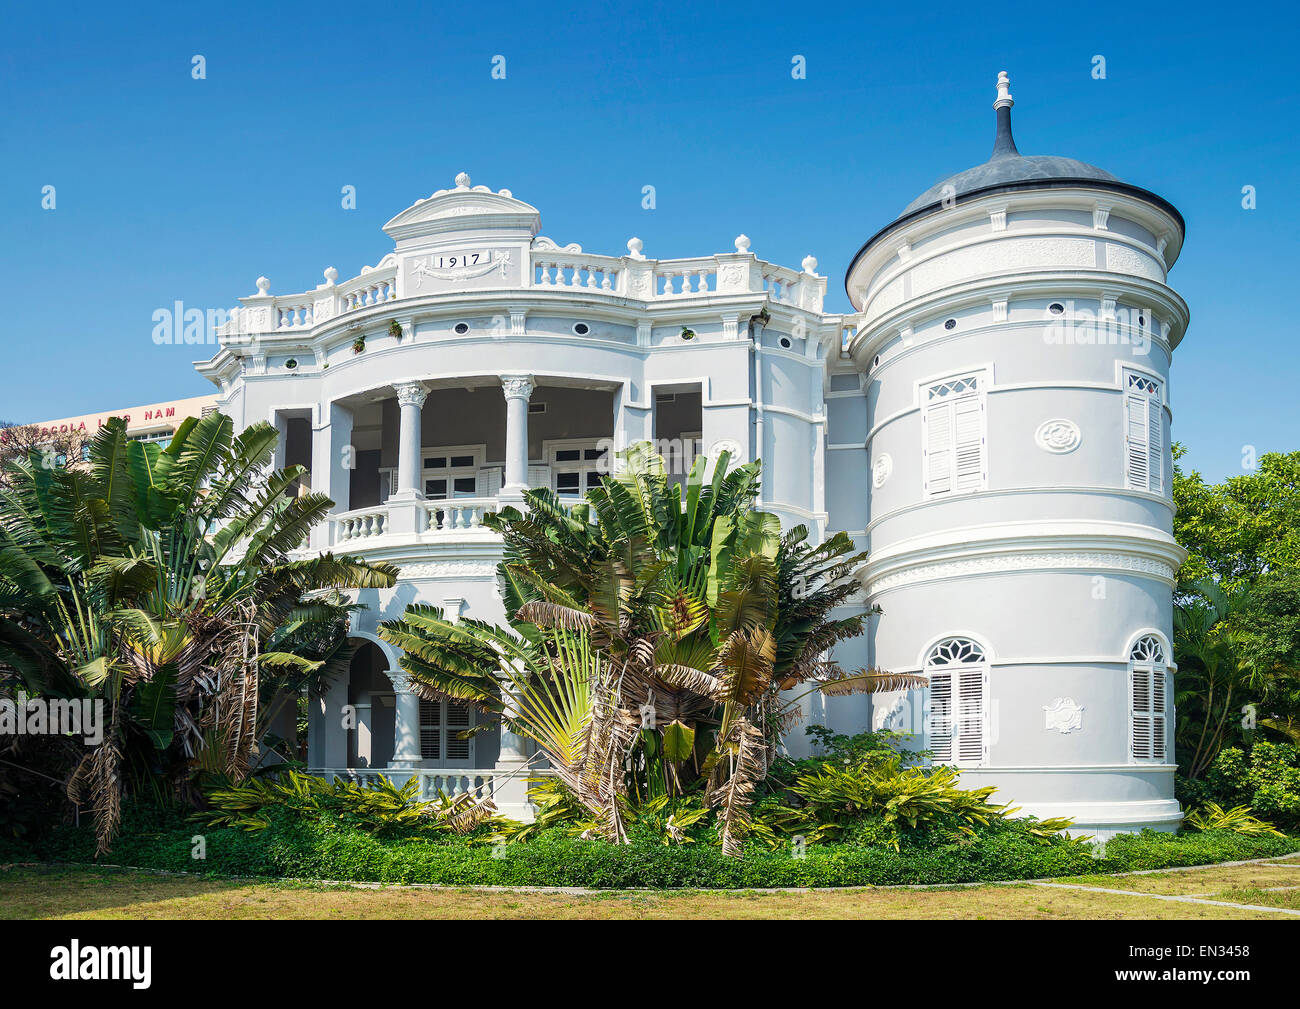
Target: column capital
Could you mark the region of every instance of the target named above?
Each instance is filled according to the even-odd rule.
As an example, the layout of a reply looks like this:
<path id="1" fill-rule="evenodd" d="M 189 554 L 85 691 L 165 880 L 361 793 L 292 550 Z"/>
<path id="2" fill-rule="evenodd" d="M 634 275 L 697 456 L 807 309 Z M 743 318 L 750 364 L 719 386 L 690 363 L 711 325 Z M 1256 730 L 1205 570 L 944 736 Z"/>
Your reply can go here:
<path id="1" fill-rule="evenodd" d="M 501 380 L 504 393 L 506 399 L 519 399 L 528 400 L 535 388 L 533 376 L 529 375 L 502 375 Z"/>
<path id="2" fill-rule="evenodd" d="M 412 686 L 413 680 L 411 676 L 407 673 L 395 670 L 387 670 L 386 674 L 392 683 L 395 693 L 414 693 Z"/>
<path id="3" fill-rule="evenodd" d="M 422 407 L 428 396 L 428 389 L 420 382 L 406 382 L 392 385 L 401 406 L 409 406 Z"/>

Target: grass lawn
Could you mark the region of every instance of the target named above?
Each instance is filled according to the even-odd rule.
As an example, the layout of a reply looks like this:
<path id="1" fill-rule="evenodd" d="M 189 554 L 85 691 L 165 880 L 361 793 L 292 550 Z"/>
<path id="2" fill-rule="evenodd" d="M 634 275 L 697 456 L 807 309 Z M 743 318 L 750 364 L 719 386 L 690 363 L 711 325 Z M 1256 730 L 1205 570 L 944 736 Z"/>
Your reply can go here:
<path id="1" fill-rule="evenodd" d="M 127 919 L 415 919 L 419 918 L 622 919 L 741 918 L 788 919 L 1267 919 L 1300 921 L 1300 894 L 1300 867 L 1293 861 L 1130 876 L 1092 876 L 1041 884 L 988 885 L 946 888 L 895 888 L 774 892 L 684 892 L 616 891 L 597 894 L 428 888 L 371 884 L 325 885 L 160 875 L 143 871 L 52 867 L 0 866 L 0 918 Z M 1199 903 L 1164 900 L 1162 895 L 1211 901 Z M 1089 887 L 1126 891 L 1110 894 Z"/>

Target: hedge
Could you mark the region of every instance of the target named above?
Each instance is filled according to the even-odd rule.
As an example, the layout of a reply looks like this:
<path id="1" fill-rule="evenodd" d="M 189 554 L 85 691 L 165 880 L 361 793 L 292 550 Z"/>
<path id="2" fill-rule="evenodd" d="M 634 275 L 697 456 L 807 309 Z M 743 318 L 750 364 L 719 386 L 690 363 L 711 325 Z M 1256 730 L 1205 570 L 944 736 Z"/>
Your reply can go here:
<path id="1" fill-rule="evenodd" d="M 580 840 L 552 830 L 526 842 L 497 847 L 452 836 L 380 840 L 369 834 L 324 824 L 280 821 L 261 833 L 161 823 L 147 816 L 132 818 L 103 862 L 142 868 L 236 876 L 463 885 L 568 886 L 594 888 L 702 888 L 821 887 L 903 884 L 946 884 L 1103 873 L 1207 864 L 1300 852 L 1300 838 L 1248 838 L 1228 832 L 1177 835 L 1147 831 L 1112 839 L 1101 858 L 1091 847 L 1059 838 L 1044 843 L 1015 822 L 982 832 L 965 844 L 890 848 L 828 843 L 810 845 L 801 859 L 786 848 L 771 850 L 753 846 L 739 859 L 726 858 L 712 845 L 613 844 Z M 35 850 L 0 849 L 0 860 L 94 862 L 94 839 L 86 829 L 59 828 Z M 206 858 L 192 858 L 195 836 L 202 835 Z"/>

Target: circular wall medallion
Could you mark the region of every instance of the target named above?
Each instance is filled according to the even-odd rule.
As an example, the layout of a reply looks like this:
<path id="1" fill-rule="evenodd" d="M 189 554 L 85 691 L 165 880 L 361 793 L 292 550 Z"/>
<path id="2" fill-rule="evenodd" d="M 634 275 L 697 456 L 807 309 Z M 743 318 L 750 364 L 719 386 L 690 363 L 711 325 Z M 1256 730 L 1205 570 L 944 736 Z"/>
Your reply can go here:
<path id="1" fill-rule="evenodd" d="M 1078 447 L 1081 441 L 1081 431 L 1076 423 L 1067 419 L 1056 418 L 1047 420 L 1040 424 L 1035 433 L 1035 443 L 1044 450 L 1056 454 L 1064 454 L 1072 451 Z"/>
<path id="2" fill-rule="evenodd" d="M 873 487 L 878 488 L 882 486 L 888 479 L 892 472 L 892 459 L 890 455 L 883 454 L 874 461 L 872 468 L 872 477 Z"/>

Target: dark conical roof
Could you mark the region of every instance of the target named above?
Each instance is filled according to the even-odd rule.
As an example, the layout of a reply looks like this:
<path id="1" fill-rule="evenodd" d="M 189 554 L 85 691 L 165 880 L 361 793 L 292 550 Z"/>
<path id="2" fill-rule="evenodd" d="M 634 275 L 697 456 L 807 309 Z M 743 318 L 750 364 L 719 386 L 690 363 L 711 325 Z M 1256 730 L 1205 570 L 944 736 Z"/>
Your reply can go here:
<path id="1" fill-rule="evenodd" d="M 1031 182 L 1037 180 L 1079 180 L 1120 183 L 1117 177 L 1099 168 L 1071 158 L 1052 156 L 1023 156 L 1017 150 L 1011 129 L 1011 108 L 1014 102 L 1009 92 L 1008 73 L 1001 72 L 998 79 L 998 97 L 994 104 L 997 116 L 997 129 L 993 151 L 988 161 L 943 179 L 916 198 L 904 210 L 901 217 L 930 206 L 987 188 Z"/>

